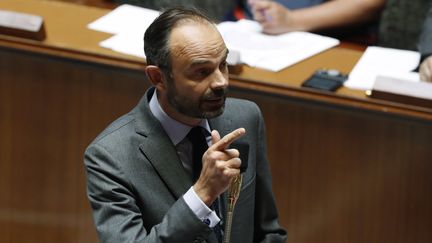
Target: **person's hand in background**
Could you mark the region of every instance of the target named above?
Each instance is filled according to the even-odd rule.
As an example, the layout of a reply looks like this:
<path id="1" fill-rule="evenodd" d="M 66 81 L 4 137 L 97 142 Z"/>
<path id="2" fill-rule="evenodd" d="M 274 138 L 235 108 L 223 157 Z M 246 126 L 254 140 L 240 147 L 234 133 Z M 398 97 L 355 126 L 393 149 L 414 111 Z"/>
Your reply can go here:
<path id="1" fill-rule="evenodd" d="M 424 81 L 432 82 L 432 55 L 423 60 L 423 61 L 420 66 L 420 78 L 423 82 Z"/>
<path id="2" fill-rule="evenodd" d="M 250 6 L 255 20 L 261 24 L 264 33 L 269 34 L 280 34 L 288 32 L 293 31 L 301 30 L 296 24 L 292 16 L 292 12 L 291 10 L 276 2 L 264 0 L 249 0 L 248 2 Z"/>
<path id="3" fill-rule="evenodd" d="M 338 28 L 354 26 L 365 23 L 377 20 L 379 17 L 382 9 L 384 8 L 386 0 L 339 0 L 325 1 L 319 4 L 313 4 L 307 7 L 291 9 L 277 2 L 269 0 L 248 0 L 249 5 L 255 20 L 261 24 L 264 33 L 271 34 L 280 34 L 292 31 L 306 31 L 310 32 L 328 30 L 333 30 Z"/>

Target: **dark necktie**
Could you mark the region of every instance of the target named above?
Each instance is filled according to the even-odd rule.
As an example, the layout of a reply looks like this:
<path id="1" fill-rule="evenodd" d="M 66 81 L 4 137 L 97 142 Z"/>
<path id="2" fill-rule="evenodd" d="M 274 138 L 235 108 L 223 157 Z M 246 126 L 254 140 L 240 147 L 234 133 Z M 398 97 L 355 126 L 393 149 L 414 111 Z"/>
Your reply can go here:
<path id="1" fill-rule="evenodd" d="M 196 126 L 191 129 L 187 136 L 190 141 L 192 145 L 192 159 L 193 163 L 192 167 L 193 171 L 192 173 L 193 177 L 193 182 L 195 183 L 199 177 L 201 172 L 202 166 L 202 158 L 204 153 L 208 148 L 208 146 L 205 135 L 205 129 L 199 126 Z M 222 242 L 222 236 L 221 225 L 219 222 L 213 229 L 217 236 L 219 242 Z M 219 204 L 217 198 L 210 207 L 211 209 L 215 211 L 220 218 L 219 209 Z"/>
<path id="2" fill-rule="evenodd" d="M 205 132 L 204 128 L 200 127 L 201 126 L 196 126 L 191 129 L 187 136 L 190 141 L 192 145 L 192 163 L 193 161 L 192 170 L 193 182 L 195 183 L 199 177 L 201 172 L 202 166 L 202 157 L 204 153 L 208 148 L 207 142 L 204 133 Z"/>

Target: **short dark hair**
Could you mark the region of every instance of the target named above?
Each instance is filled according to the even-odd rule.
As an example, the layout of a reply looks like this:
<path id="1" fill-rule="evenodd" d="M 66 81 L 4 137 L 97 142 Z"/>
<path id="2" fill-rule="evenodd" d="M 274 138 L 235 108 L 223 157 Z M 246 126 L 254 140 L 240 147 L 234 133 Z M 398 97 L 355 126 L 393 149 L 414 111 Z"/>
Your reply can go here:
<path id="1" fill-rule="evenodd" d="M 154 65 L 159 67 L 166 73 L 171 73 L 171 62 L 169 42 L 170 32 L 179 24 L 188 21 L 193 21 L 201 23 L 215 24 L 213 21 L 198 10 L 193 8 L 173 7 L 162 12 L 152 23 L 145 32 L 144 37 L 144 53 L 145 51 L 147 65 Z"/>

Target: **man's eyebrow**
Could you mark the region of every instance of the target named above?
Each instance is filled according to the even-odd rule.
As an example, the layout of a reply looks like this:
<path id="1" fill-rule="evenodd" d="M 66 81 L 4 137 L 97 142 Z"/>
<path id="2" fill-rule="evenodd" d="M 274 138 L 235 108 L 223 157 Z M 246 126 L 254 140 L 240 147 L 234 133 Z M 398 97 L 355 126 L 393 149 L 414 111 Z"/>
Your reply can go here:
<path id="1" fill-rule="evenodd" d="M 192 67 L 197 66 L 208 64 L 214 63 L 213 62 L 207 59 L 197 59 L 192 62 L 190 66 Z M 225 54 L 221 59 L 222 60 L 226 60 L 228 56 L 229 51 L 230 50 L 226 49 Z"/>
<path id="2" fill-rule="evenodd" d="M 192 67 L 197 66 L 203 65 L 206 64 L 211 64 L 212 62 L 210 60 L 206 59 L 196 59 L 198 60 L 194 60 L 191 64 L 190 66 Z"/>

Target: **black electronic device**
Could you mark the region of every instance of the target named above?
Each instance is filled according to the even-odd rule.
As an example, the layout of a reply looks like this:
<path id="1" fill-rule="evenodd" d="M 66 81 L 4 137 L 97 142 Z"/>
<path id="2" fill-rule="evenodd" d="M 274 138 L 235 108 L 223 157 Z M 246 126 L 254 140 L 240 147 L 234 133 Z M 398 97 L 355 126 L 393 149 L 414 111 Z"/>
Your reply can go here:
<path id="1" fill-rule="evenodd" d="M 336 70 L 328 70 L 320 69 L 315 72 L 312 76 L 302 83 L 302 87 L 306 87 L 316 89 L 328 91 L 334 91 L 341 87 L 348 77 L 348 75 L 343 74 Z"/>

